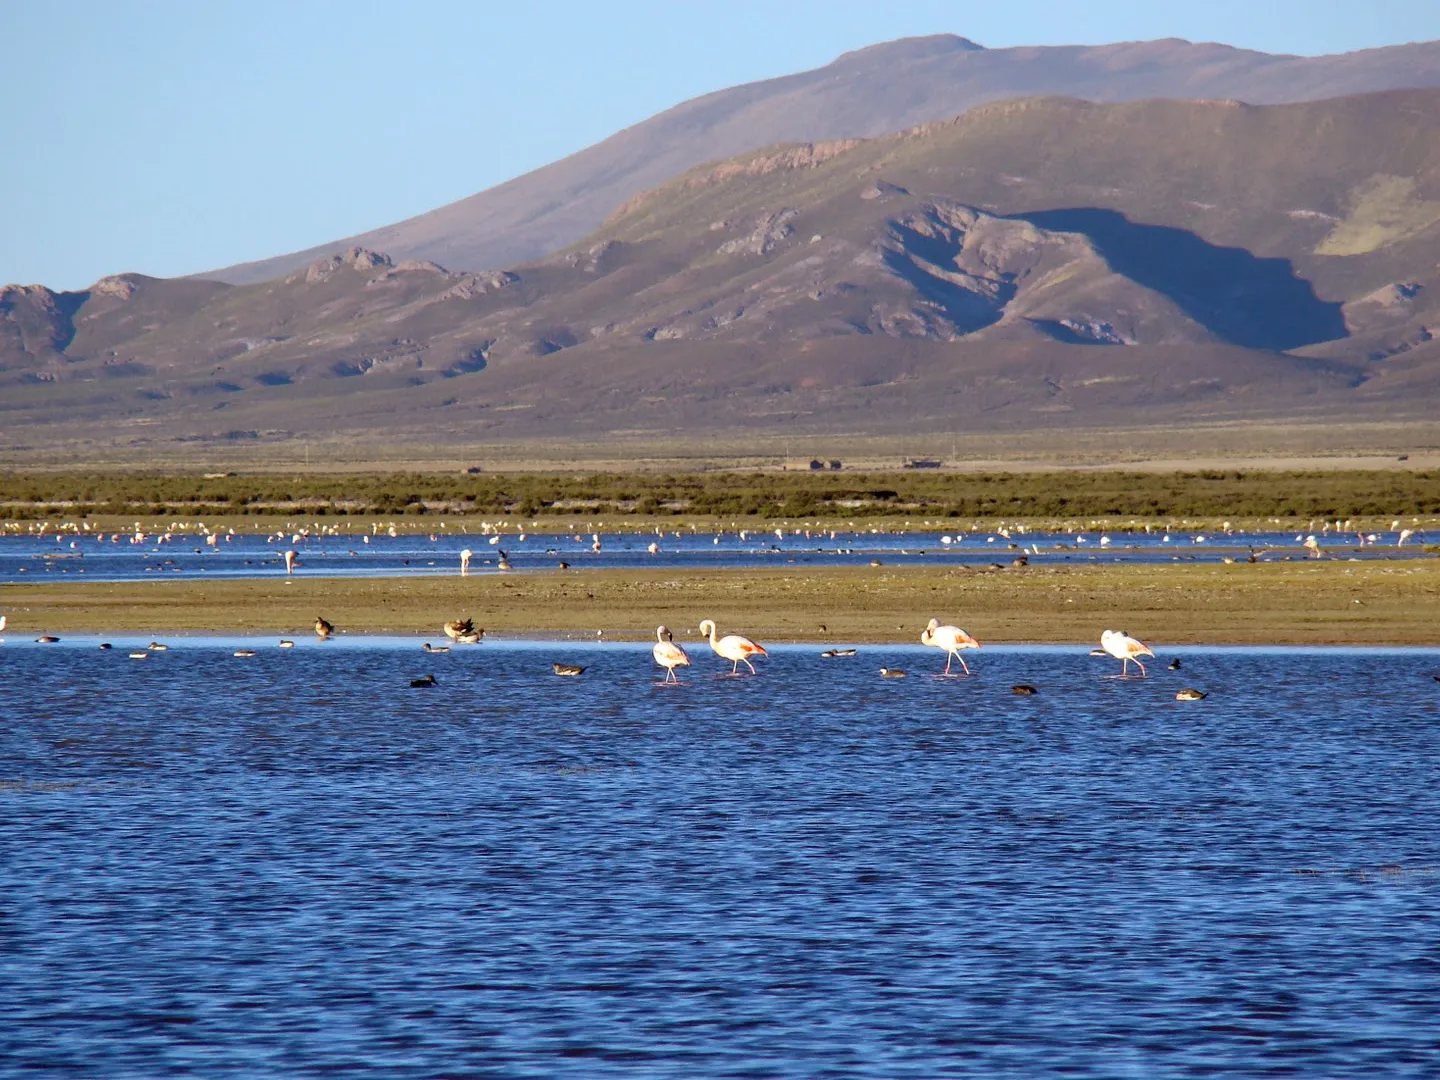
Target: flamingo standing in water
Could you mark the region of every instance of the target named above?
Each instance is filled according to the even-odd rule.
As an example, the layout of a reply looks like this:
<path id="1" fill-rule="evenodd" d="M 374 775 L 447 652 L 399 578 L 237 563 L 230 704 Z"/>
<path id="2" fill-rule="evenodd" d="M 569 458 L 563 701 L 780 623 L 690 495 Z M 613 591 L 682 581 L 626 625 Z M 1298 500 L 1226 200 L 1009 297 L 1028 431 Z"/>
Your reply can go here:
<path id="1" fill-rule="evenodd" d="M 657 644 L 652 647 L 652 654 L 657 664 L 667 669 L 667 675 L 664 682 L 680 682 L 673 669 L 678 666 L 690 666 L 689 659 L 683 648 L 673 643 L 672 632 L 665 626 L 661 625 L 657 629 Z"/>
<path id="2" fill-rule="evenodd" d="M 1122 676 L 1128 673 L 1128 663 L 1132 661 L 1139 666 L 1142 678 L 1147 672 L 1138 657 L 1143 656 L 1156 656 L 1150 648 L 1123 631 L 1107 630 L 1101 634 L 1101 644 L 1103 649 L 1112 656 L 1122 660 Z"/>
<path id="3" fill-rule="evenodd" d="M 468 576 L 468 570 L 470 562 L 473 556 L 472 549 L 466 548 L 460 552 L 461 576 Z"/>
<path id="4" fill-rule="evenodd" d="M 284 554 L 284 561 L 286 568 L 287 575 L 293 574 L 293 570 L 297 560 L 297 551 L 293 550 L 287 550 Z"/>
<path id="5" fill-rule="evenodd" d="M 738 663 L 745 662 L 752 674 L 756 673 L 748 658 L 753 655 L 769 655 L 764 648 L 751 640 L 739 635 L 729 635 L 716 641 L 717 628 L 713 620 L 707 619 L 698 624 L 701 634 L 708 634 L 710 646 L 714 652 L 724 658 L 732 660 L 732 674 L 738 674 Z"/>
<path id="6" fill-rule="evenodd" d="M 952 659 L 959 659 L 966 675 L 970 674 L 968 667 L 960 654 L 960 650 L 972 648 L 977 649 L 981 647 L 980 643 L 964 630 L 954 625 L 941 625 L 938 619 L 932 618 L 919 639 L 923 645 L 944 649 L 947 653 L 947 663 L 943 674 L 950 674 Z"/>

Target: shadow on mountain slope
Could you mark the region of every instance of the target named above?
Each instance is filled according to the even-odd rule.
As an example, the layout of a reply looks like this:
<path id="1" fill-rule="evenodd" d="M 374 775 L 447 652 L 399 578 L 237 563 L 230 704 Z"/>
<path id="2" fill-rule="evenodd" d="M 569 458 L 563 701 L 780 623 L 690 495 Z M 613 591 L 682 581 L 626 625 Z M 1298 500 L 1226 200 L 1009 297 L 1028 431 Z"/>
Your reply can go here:
<path id="1" fill-rule="evenodd" d="M 1260 258 L 1243 249 L 1213 246 L 1188 230 L 1135 223 L 1117 211 L 1087 207 L 1018 214 L 1013 216 L 1044 229 L 1085 234 L 1115 271 L 1164 295 L 1212 332 L 1238 346 L 1283 351 L 1347 336 L 1340 304 L 1319 300 L 1310 282 L 1298 276 L 1288 258 Z"/>

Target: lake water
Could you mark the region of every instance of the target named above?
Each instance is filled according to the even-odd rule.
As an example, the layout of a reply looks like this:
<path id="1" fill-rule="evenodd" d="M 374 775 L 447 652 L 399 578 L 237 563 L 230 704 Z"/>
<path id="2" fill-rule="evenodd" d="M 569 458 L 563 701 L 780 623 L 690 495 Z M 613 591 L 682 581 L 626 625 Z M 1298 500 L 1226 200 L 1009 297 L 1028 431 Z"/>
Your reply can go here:
<path id="1" fill-rule="evenodd" d="M 199 533 L 147 534 L 137 543 L 132 533 L 93 535 L 12 533 L 0 536 L 0 584 L 40 578 L 115 581 L 161 578 L 254 578 L 285 574 L 283 552 L 292 548 L 298 554 L 297 576 L 334 577 L 456 575 L 462 549 L 472 549 L 471 574 L 497 573 L 501 551 L 516 572 L 556 568 L 562 561 L 577 569 L 721 569 L 797 565 L 866 565 L 877 559 L 888 565 L 1007 565 L 1022 555 L 1036 565 L 1244 561 L 1253 552 L 1267 561 L 1311 557 L 1296 532 L 1235 533 L 1025 533 L 910 531 L 801 532 L 749 531 L 708 532 L 596 534 L 506 534 L 493 546 L 487 536 L 448 532 L 321 536 L 225 535 L 212 546 Z M 1362 543 L 1358 534 L 1319 536 L 1326 558 L 1361 559 L 1425 558 L 1422 533 L 1399 546 L 1397 533 L 1378 533 L 1376 543 Z M 594 551 L 594 535 L 600 535 L 600 551 Z"/>
<path id="2" fill-rule="evenodd" d="M 277 649 L 273 640 L 182 638 L 142 662 L 84 637 L 40 646 L 12 638 L 0 651 L 0 1075 L 83 1077 L 444 1077 L 1436 1076 L 1440 1048 L 1440 651 L 1163 649 L 1148 678 L 1114 679 L 1115 663 L 1077 648 L 989 648 L 972 655 L 974 678 L 934 678 L 944 659 L 934 649 L 862 647 L 854 659 L 820 659 L 819 646 L 775 648 L 756 677 L 720 677 L 729 666 L 695 646 L 683 686 L 661 686 L 646 646 L 494 643 L 427 657 L 411 639 L 352 639 Z M 551 675 L 554 660 L 587 665 L 577 680 Z M 1209 691 L 1206 701 L 1176 702 L 1180 686 Z M 907 669 L 908 679 L 880 679 L 880 665 Z M 439 685 L 412 691 L 408 681 L 429 672 Z"/>

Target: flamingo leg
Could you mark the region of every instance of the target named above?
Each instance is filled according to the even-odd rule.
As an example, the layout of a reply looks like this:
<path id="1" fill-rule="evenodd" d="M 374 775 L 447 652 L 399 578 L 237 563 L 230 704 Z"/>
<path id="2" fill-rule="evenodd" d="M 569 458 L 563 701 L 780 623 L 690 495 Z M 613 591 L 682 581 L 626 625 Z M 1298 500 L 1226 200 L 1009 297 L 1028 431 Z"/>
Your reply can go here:
<path id="1" fill-rule="evenodd" d="M 756 674 L 756 671 L 747 659 L 744 659 L 743 662 L 745 662 L 750 671 L 752 675 Z"/>
<path id="2" fill-rule="evenodd" d="M 962 668 L 967 676 L 970 675 L 968 667 L 962 656 L 961 657 L 957 652 L 956 657 L 962 664 Z"/>
<path id="3" fill-rule="evenodd" d="M 732 661 L 732 675 L 738 674 L 738 665 L 739 661 Z"/>
<path id="4" fill-rule="evenodd" d="M 947 663 L 943 673 L 948 675 L 951 670 L 951 663 L 954 654 L 947 651 Z"/>
<path id="5" fill-rule="evenodd" d="M 1144 666 L 1142 662 L 1137 658 L 1135 661 L 1137 665 L 1140 669 L 1141 676 L 1143 677 L 1147 674 Z"/>

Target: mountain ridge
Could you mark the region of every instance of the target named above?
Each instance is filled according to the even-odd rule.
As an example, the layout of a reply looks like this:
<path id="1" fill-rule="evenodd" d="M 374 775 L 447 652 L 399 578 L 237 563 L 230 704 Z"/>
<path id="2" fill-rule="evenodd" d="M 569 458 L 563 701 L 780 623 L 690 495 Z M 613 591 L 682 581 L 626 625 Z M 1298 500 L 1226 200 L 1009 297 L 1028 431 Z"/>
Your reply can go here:
<path id="1" fill-rule="evenodd" d="M 1111 423 L 1440 415 L 1440 264 L 1440 89 L 1392 91 L 1288 106 L 1160 100 L 1106 105 L 1055 97 L 987 105 L 953 120 L 874 138 L 767 148 L 695 168 L 630 203 L 579 244 L 504 270 L 470 273 L 355 246 L 255 286 L 115 274 L 76 294 L 18 285 L 0 290 L 0 427 L 11 440 L 122 439 L 137 431 L 188 444 L 276 438 L 299 429 L 329 439 L 360 428 L 399 442 L 435 430 L 457 439 L 589 437 L 634 430 L 1003 430 Z"/>
<path id="2" fill-rule="evenodd" d="M 299 251 L 198 275 L 234 283 L 252 283 L 285 274 L 327 253 L 355 245 L 385 251 L 397 258 L 423 258 L 459 269 L 494 268 L 537 259 L 579 240 L 629 197 L 702 163 L 778 143 L 869 137 L 957 115 L 984 101 L 1062 93 L 1102 102 L 1159 97 L 1241 99 L 1258 104 L 1315 99 L 1398 87 L 1440 85 L 1440 42 L 1406 44 L 1323 57 L 1272 55 L 1219 44 L 1167 39 L 1096 46 L 1056 46 L 986 49 L 952 34 L 880 43 L 847 53 L 823 67 L 715 91 L 678 104 L 567 157 L 466 198 L 389 225 Z"/>

